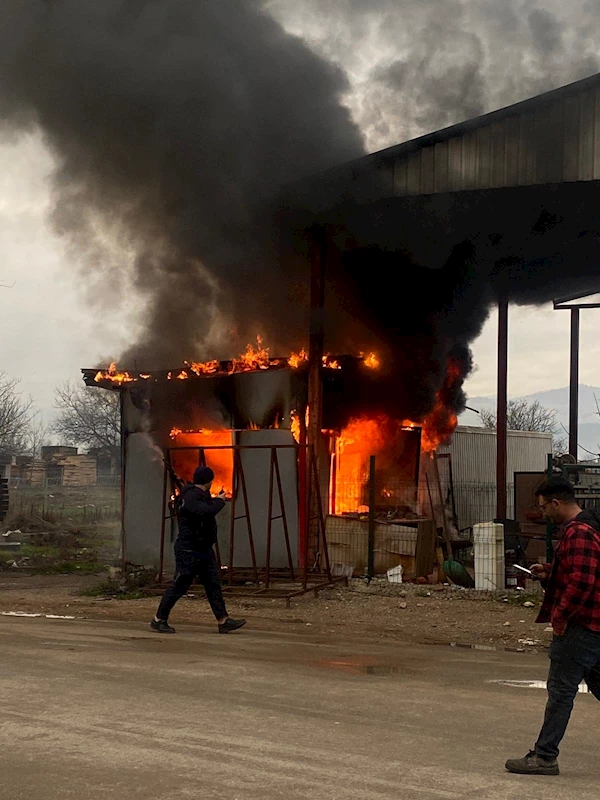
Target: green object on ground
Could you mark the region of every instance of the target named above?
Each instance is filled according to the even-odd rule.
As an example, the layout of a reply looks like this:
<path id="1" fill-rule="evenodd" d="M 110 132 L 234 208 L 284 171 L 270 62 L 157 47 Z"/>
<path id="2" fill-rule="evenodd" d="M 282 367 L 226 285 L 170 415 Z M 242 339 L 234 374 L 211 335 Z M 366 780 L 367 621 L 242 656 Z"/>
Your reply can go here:
<path id="1" fill-rule="evenodd" d="M 462 564 L 454 559 L 450 558 L 443 562 L 443 569 L 446 576 L 451 582 L 464 588 L 473 588 L 476 586 L 473 578 Z"/>

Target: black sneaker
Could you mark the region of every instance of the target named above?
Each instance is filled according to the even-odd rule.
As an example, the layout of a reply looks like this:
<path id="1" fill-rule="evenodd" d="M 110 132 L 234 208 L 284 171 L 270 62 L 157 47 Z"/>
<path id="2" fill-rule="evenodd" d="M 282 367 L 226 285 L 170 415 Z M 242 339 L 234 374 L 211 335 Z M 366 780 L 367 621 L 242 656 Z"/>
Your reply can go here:
<path id="1" fill-rule="evenodd" d="M 161 620 L 157 621 L 153 619 L 150 624 L 151 629 L 155 632 L 163 634 L 173 634 L 176 632 L 174 628 L 170 626 L 166 620 Z"/>
<path id="2" fill-rule="evenodd" d="M 526 775 L 559 775 L 559 768 L 557 759 L 547 759 L 537 755 L 534 751 L 530 751 L 523 759 L 515 759 L 507 761 L 505 767 L 511 773 Z"/>
<path id="3" fill-rule="evenodd" d="M 235 620 L 231 618 L 227 618 L 224 624 L 219 624 L 218 630 L 220 634 L 226 634 L 237 630 L 243 627 L 246 623 L 246 619 Z"/>

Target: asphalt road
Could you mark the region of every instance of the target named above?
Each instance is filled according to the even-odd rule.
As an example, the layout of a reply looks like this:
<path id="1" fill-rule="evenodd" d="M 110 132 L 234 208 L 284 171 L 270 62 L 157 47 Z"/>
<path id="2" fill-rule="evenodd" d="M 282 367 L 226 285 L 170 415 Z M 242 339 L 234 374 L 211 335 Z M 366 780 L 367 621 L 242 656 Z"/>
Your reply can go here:
<path id="1" fill-rule="evenodd" d="M 211 628 L 182 627 L 176 636 L 161 637 L 134 623 L 0 617 L 0 798 L 8 800 L 91 800 L 145 798 L 232 800 L 382 800 L 395 797 L 410 800 L 571 800 L 597 800 L 600 793 L 600 707 L 591 696 L 580 695 L 561 759 L 562 776 L 555 778 L 525 778 L 504 773 L 504 759 L 523 755 L 537 735 L 545 700 L 544 691 L 503 685 L 489 681 L 545 679 L 545 657 L 437 647 L 370 646 L 288 634 L 260 633 L 249 626 L 237 635 L 217 636 Z"/>

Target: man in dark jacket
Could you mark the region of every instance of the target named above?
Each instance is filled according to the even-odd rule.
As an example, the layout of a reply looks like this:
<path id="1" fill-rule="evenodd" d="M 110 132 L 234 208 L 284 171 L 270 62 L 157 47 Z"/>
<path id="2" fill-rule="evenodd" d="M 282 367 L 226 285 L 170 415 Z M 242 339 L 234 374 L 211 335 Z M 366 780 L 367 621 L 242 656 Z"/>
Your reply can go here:
<path id="1" fill-rule="evenodd" d="M 579 686 L 584 679 L 591 693 L 600 701 L 600 516 L 594 510 L 582 510 L 576 500 L 572 483 L 561 478 L 551 478 L 538 489 L 538 506 L 549 520 L 564 527 L 563 535 L 557 547 L 552 564 L 536 564 L 531 569 L 545 587 L 545 596 L 537 622 L 552 625 L 554 632 L 549 654 L 551 663 L 547 685 L 548 699 L 543 726 L 534 750 L 522 759 L 508 760 L 506 769 L 514 773 L 534 775 L 558 775 L 559 746 L 565 734 Z"/>
<path id="2" fill-rule="evenodd" d="M 194 472 L 193 483 L 184 485 L 179 500 L 178 524 L 179 534 L 174 548 L 176 560 L 176 572 L 173 584 L 166 590 L 154 619 L 150 624 L 153 631 L 168 634 L 175 633 L 175 629 L 168 624 L 169 615 L 176 602 L 187 593 L 195 578 L 204 586 L 209 603 L 217 620 L 219 633 L 229 633 L 240 628 L 245 624 L 245 620 L 234 620 L 228 616 L 223 597 L 219 569 L 213 548 L 217 540 L 217 530 L 216 515 L 225 507 L 225 496 L 223 492 L 216 497 L 211 497 L 210 490 L 215 473 L 208 467 L 198 467 Z"/>

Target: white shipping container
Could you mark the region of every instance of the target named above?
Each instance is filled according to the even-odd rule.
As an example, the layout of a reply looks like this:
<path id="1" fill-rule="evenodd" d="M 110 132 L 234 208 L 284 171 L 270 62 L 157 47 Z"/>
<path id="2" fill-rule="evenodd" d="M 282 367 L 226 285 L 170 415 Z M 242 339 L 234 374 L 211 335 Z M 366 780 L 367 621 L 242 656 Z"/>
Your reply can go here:
<path id="1" fill-rule="evenodd" d="M 452 458 L 453 477 L 455 482 L 469 482 L 496 483 L 496 431 L 478 427 L 458 426 L 453 434 L 451 442 L 438 448 L 438 453 L 450 453 Z M 512 484 L 515 471 L 545 471 L 547 466 L 547 455 L 552 452 L 552 434 L 522 431 L 509 431 L 507 438 L 507 482 Z"/>
<path id="2" fill-rule="evenodd" d="M 438 448 L 438 454 L 451 453 L 452 472 L 459 528 L 463 530 L 475 524 L 496 518 L 496 432 L 481 427 L 459 426 L 454 432 L 451 442 Z M 552 453 L 552 434 L 509 430 L 507 440 L 507 518 L 512 519 L 514 515 L 514 473 L 519 471 L 530 472 L 544 472 L 547 467 L 548 454 Z M 445 489 L 448 484 L 447 472 L 443 471 L 443 483 Z"/>

